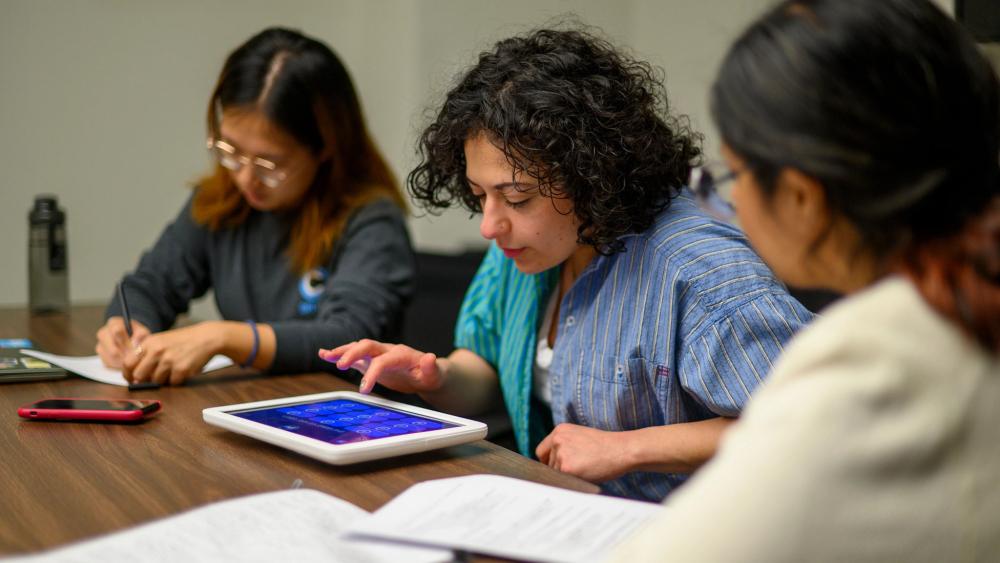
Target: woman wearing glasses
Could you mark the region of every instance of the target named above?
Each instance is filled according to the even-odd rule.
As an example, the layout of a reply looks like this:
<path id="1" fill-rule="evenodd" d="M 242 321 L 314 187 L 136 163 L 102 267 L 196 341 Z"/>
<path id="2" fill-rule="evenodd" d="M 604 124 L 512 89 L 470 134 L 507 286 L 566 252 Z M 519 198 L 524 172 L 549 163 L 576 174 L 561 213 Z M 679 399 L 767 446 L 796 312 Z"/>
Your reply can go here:
<path id="1" fill-rule="evenodd" d="M 661 519 L 651 524 L 619 556 L 619 561 L 996 561 L 1000 550 L 1000 228 L 1000 89 L 995 73 L 965 32 L 928 0 L 795 0 L 783 3 L 752 25 L 730 49 L 712 91 L 713 110 L 726 147 L 724 154 L 737 179 L 732 198 L 750 240 L 781 278 L 798 284 L 832 288 L 851 295 L 791 342 L 773 373 L 723 442 L 718 455 L 669 501 Z"/>
<path id="2" fill-rule="evenodd" d="M 213 172 L 200 181 L 184 208 L 123 284 L 133 321 L 133 339 L 128 339 L 117 300 L 107 310 L 107 323 L 98 332 L 97 352 L 107 366 L 121 367 L 127 380 L 177 384 L 197 373 L 214 354 L 223 354 L 243 365 L 280 373 L 321 369 L 314 352 L 322 345 L 392 334 L 412 289 L 414 262 L 404 222 L 405 204 L 387 165 L 366 130 L 357 96 L 345 67 L 326 45 L 288 29 L 267 29 L 229 54 L 210 100 L 208 114 L 209 147 L 218 164 Z M 212 289 L 223 320 L 170 329 L 177 316 L 208 290 Z"/>
<path id="3" fill-rule="evenodd" d="M 377 382 L 404 392 L 415 392 L 440 409 L 475 415 L 503 401 L 511 417 L 519 450 L 561 470 L 601 484 L 612 494 L 658 501 L 714 452 L 719 435 L 740 410 L 788 338 L 811 317 L 778 283 L 735 228 L 707 216 L 681 188 L 699 151 L 684 123 L 668 115 L 665 94 L 650 65 L 625 57 L 606 42 L 584 32 L 543 30 L 499 42 L 454 87 L 421 140 L 422 162 L 407 180 L 413 196 L 432 210 L 458 203 L 481 216 L 481 235 L 493 243 L 467 293 L 456 329 L 456 351 L 444 359 L 403 346 L 367 340 L 320 353 L 343 369 L 354 366 L 367 370 L 360 390 L 367 392 Z"/>

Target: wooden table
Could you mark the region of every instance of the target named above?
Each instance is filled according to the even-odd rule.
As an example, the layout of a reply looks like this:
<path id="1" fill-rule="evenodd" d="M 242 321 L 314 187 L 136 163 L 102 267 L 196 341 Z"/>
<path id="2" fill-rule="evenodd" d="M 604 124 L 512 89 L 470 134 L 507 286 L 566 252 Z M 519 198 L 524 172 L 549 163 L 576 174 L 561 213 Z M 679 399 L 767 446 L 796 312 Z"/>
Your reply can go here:
<path id="1" fill-rule="evenodd" d="M 333 466 L 203 423 L 201 412 L 205 407 L 352 388 L 348 383 L 333 375 L 319 373 L 289 376 L 264 376 L 231 369 L 190 381 L 186 386 L 134 392 L 73 376 L 61 381 L 0 384 L 0 554 L 34 551 L 110 532 L 226 498 L 287 488 L 298 478 L 305 486 L 337 496 L 368 510 L 375 510 L 409 486 L 423 480 L 480 473 L 504 475 L 586 492 L 597 492 L 597 487 L 485 441 L 424 453 L 342 467 Z M 101 322 L 101 307 L 74 307 L 69 314 L 33 317 L 20 309 L 0 309 L 0 338 L 30 337 L 39 349 L 64 355 L 93 355 L 94 334 Z M 16 413 L 17 407 L 47 397 L 159 398 L 164 410 L 149 421 L 136 425 L 21 420 Z"/>

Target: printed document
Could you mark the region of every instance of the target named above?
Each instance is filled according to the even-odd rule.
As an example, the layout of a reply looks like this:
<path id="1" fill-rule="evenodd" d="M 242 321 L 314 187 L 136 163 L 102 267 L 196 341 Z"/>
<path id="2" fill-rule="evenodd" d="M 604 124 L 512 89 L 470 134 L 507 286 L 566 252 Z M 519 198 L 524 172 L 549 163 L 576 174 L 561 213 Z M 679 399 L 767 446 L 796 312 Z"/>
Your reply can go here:
<path id="1" fill-rule="evenodd" d="M 46 353 L 30 349 L 21 349 L 22 354 L 34 357 L 65 369 L 71 372 L 98 382 L 127 387 L 128 383 L 124 378 L 120 370 L 106 367 L 97 355 L 80 357 L 76 356 L 64 356 Z M 232 360 L 225 356 L 216 355 L 211 358 L 201 372 L 205 373 L 233 365 Z"/>
<path id="2" fill-rule="evenodd" d="M 559 562 L 597 561 L 606 558 L 614 547 L 665 507 L 661 505 L 571 491 L 511 478 L 488 475 L 473 475 L 422 482 L 412 486 L 368 517 L 353 524 L 346 530 L 350 536 L 367 537 L 446 547 L 507 558 Z"/>
<path id="3" fill-rule="evenodd" d="M 5 560 L 11 563 L 65 563 L 105 561 L 139 561 L 147 563 L 246 561 L 271 563 L 277 561 L 311 562 L 392 563 L 402 562 L 425 563 L 451 561 L 451 551 L 341 538 L 341 532 L 351 522 L 367 516 L 367 512 L 351 503 L 315 490 L 295 489 L 255 495 L 219 502 L 123 531 L 35 555 Z"/>

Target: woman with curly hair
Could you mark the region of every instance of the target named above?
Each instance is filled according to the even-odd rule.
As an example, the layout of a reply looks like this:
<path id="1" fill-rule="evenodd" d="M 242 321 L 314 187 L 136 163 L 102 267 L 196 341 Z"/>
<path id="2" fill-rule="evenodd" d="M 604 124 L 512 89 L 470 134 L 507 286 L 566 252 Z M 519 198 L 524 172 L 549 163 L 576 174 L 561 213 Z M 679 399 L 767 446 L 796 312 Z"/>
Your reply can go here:
<path id="1" fill-rule="evenodd" d="M 693 137 L 677 119 L 669 117 L 665 95 L 650 66 L 623 55 L 605 41 L 583 31 L 541 30 L 500 42 L 461 78 L 420 140 L 422 161 L 407 179 L 412 196 L 433 211 L 456 203 L 481 216 L 481 234 L 493 242 L 467 293 L 456 328 L 456 350 L 446 358 L 369 340 L 320 352 L 343 369 L 355 366 L 365 371 L 360 390 L 368 393 L 376 381 L 396 390 L 416 393 L 437 408 L 467 415 L 483 412 L 504 400 L 520 451 L 557 469 L 603 485 L 610 494 L 658 501 L 712 455 L 722 432 L 740 410 L 788 339 L 811 315 L 787 294 L 737 230 L 703 213 L 682 186 L 700 152 Z"/>

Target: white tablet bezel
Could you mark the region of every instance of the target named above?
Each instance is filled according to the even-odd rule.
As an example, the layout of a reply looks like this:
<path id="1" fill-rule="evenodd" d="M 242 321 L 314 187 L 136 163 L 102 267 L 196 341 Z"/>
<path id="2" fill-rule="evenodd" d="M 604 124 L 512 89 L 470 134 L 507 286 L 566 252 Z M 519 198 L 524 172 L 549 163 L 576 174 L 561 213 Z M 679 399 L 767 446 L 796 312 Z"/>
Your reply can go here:
<path id="1" fill-rule="evenodd" d="M 336 391 L 269 400 L 207 408 L 203 410 L 203 418 L 205 422 L 282 447 L 331 464 L 341 465 L 430 450 L 469 442 L 485 438 L 488 429 L 484 423 L 373 396 L 347 391 Z M 333 444 L 236 416 L 230 413 L 250 409 L 271 408 L 327 400 L 346 399 L 389 408 L 457 425 L 451 428 L 446 428 L 346 444 Z"/>

